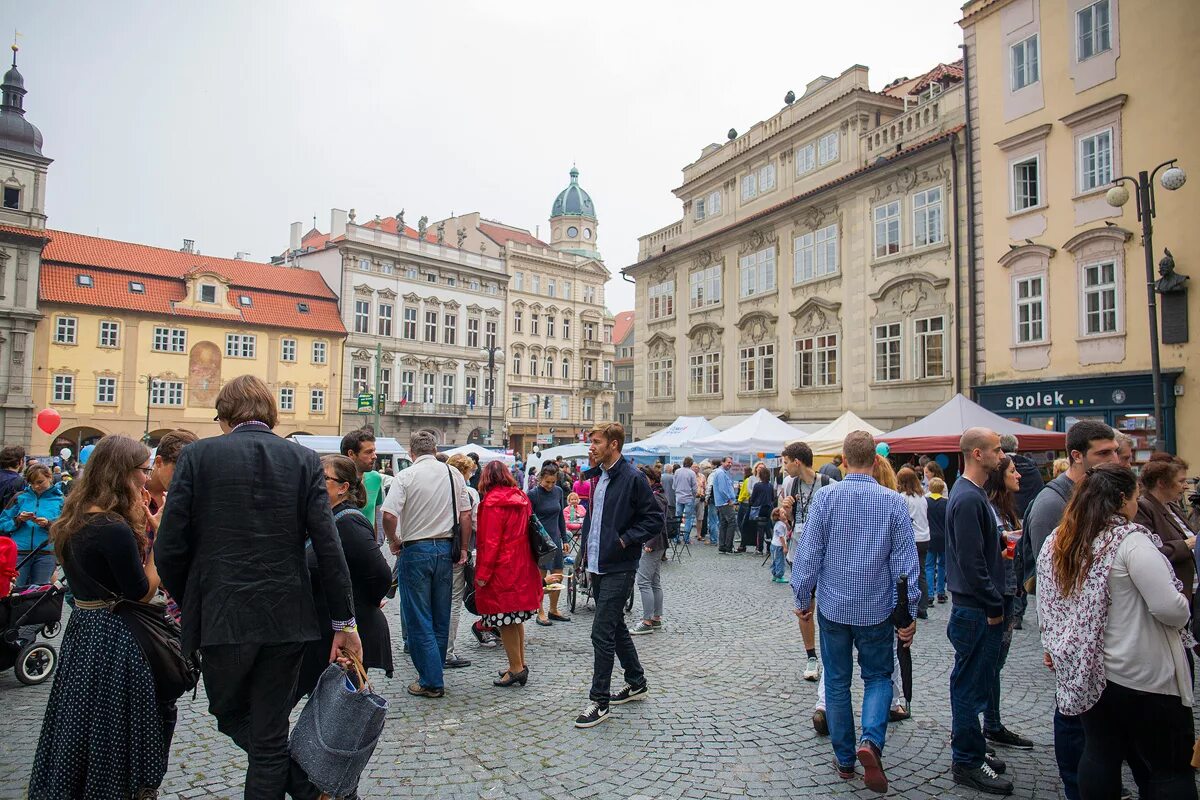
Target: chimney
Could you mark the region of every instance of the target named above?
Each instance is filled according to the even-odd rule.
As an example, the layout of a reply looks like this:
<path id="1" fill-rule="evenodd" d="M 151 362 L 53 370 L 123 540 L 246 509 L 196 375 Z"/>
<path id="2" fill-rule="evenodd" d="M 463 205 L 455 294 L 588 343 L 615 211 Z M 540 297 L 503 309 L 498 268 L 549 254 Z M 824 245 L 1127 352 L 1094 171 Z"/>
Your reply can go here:
<path id="1" fill-rule="evenodd" d="M 347 219 L 347 213 L 345 210 L 334 208 L 331 212 L 330 238 L 346 235 Z"/>
<path id="2" fill-rule="evenodd" d="M 180 250 L 181 252 L 188 253 L 195 253 L 194 243 L 193 239 L 183 239 L 183 245 Z"/>
<path id="3" fill-rule="evenodd" d="M 244 251 L 237 251 L 235 255 L 235 260 L 246 261 L 250 259 L 251 253 Z"/>
<path id="4" fill-rule="evenodd" d="M 294 252 L 301 250 L 303 233 L 302 228 L 302 222 L 297 221 L 290 224 L 289 251 Z"/>

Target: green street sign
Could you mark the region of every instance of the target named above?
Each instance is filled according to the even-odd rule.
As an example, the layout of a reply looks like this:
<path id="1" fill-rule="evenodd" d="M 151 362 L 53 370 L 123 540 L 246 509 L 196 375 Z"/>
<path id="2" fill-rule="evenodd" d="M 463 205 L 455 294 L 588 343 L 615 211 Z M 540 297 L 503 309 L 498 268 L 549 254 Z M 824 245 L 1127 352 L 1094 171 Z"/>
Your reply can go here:
<path id="1" fill-rule="evenodd" d="M 357 406 L 359 412 L 368 412 L 372 410 L 374 402 L 374 397 L 372 393 L 366 392 L 358 395 L 357 398 Z"/>

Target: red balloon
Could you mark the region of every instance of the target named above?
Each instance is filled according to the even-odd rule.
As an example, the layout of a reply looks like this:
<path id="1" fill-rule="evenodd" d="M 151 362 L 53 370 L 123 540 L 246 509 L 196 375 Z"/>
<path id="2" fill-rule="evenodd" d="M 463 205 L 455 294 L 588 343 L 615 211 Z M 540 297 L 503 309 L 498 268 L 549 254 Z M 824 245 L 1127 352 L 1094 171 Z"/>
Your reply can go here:
<path id="1" fill-rule="evenodd" d="M 39 428 L 46 434 L 53 434 L 61 424 L 61 415 L 56 409 L 44 409 L 37 414 L 36 418 L 36 422 Z"/>

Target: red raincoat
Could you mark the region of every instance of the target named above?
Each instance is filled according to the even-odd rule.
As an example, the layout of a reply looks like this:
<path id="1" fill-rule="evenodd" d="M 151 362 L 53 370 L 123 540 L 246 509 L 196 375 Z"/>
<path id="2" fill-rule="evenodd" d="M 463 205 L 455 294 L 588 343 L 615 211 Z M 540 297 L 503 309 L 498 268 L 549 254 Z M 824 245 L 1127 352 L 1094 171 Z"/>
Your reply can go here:
<path id="1" fill-rule="evenodd" d="M 522 611 L 534 611 L 540 607 L 543 594 L 543 582 L 529 544 L 527 528 L 531 512 L 531 505 L 525 493 L 516 487 L 502 486 L 488 492 L 479 506 L 476 539 L 477 556 L 476 579 L 487 583 L 477 587 L 476 596 L 477 611 L 481 614 L 498 614 Z"/>

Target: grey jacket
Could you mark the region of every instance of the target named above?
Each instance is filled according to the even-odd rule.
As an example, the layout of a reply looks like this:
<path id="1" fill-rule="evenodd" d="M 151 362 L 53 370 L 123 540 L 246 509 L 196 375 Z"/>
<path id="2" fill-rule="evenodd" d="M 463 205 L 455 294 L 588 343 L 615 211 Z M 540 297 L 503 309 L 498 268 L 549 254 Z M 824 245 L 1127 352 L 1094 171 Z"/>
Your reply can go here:
<path id="1" fill-rule="evenodd" d="M 675 496 L 667 498 L 678 504 L 686 504 L 696 501 L 697 482 L 695 472 L 690 468 L 681 468 L 675 471 L 672 489 Z"/>
<path id="2" fill-rule="evenodd" d="M 1026 552 L 1032 556 L 1024 562 L 1024 575 L 1018 578 L 1023 581 L 1036 572 L 1037 558 L 1044 543 L 1051 533 L 1060 524 L 1069 499 L 1074 490 L 1074 482 L 1064 473 L 1047 484 L 1028 507 L 1024 520 L 1023 539 L 1028 542 L 1030 548 Z"/>

